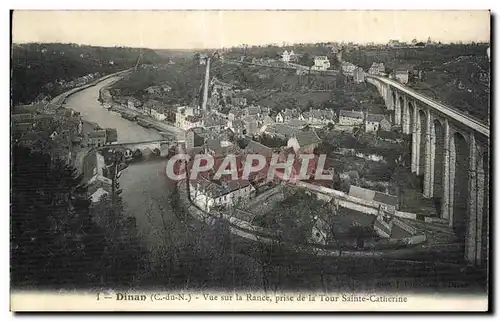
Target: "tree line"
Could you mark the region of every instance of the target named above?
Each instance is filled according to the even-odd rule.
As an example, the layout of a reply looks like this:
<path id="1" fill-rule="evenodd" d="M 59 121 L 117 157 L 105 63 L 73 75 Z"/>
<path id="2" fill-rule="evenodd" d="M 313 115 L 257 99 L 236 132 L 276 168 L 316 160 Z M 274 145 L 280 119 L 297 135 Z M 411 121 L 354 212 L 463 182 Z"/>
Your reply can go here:
<path id="1" fill-rule="evenodd" d="M 160 59 L 153 50 L 146 49 L 119 47 L 101 47 L 54 43 L 32 43 L 12 46 L 11 61 L 11 96 L 13 104 L 29 104 L 42 95 L 53 97 L 67 90 L 56 83 L 62 80 L 69 81 L 90 74 L 97 73 L 103 75 L 134 67 L 141 52 L 142 54 L 140 62 L 145 64 L 158 62 Z"/>

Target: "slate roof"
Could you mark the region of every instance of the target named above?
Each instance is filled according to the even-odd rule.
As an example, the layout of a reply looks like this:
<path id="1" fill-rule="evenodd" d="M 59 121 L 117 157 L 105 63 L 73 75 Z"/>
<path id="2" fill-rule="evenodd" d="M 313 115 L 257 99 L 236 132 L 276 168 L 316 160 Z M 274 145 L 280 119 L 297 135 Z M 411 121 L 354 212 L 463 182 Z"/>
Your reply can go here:
<path id="1" fill-rule="evenodd" d="M 301 147 L 307 146 L 313 144 L 319 143 L 322 141 L 321 140 L 317 135 L 315 131 L 300 131 L 295 134 L 295 137 Z"/>
<path id="2" fill-rule="evenodd" d="M 204 126 L 206 127 L 219 126 L 223 126 L 227 123 L 225 121 L 219 118 L 207 117 L 204 121 Z"/>
<path id="3" fill-rule="evenodd" d="M 342 117 L 359 118 L 361 119 L 365 118 L 363 116 L 363 112 L 359 111 L 347 110 L 340 110 L 339 114 L 340 114 L 341 118 Z"/>
<path id="4" fill-rule="evenodd" d="M 266 146 L 258 142 L 251 140 L 250 140 L 246 148 L 249 152 L 256 154 L 262 155 L 266 157 L 271 157 L 273 152 L 272 148 Z"/>
<path id="5" fill-rule="evenodd" d="M 190 115 L 186 117 L 185 120 L 190 122 L 192 123 L 196 123 L 200 121 L 201 119 L 201 117 L 199 116 L 194 116 Z"/>
<path id="6" fill-rule="evenodd" d="M 266 130 L 268 132 L 272 134 L 275 134 L 283 136 L 287 138 L 289 138 L 293 136 L 298 130 L 298 129 L 291 126 L 284 124 L 280 123 L 278 124 L 273 124 L 269 126 Z"/>
<path id="7" fill-rule="evenodd" d="M 106 136 L 106 130 L 97 130 L 99 131 L 94 131 L 89 133 L 88 136 L 91 138 L 105 138 Z"/>
<path id="8" fill-rule="evenodd" d="M 365 120 L 365 121 L 370 122 L 379 122 L 386 118 L 384 117 L 386 116 L 379 114 L 367 114 Z"/>
<path id="9" fill-rule="evenodd" d="M 307 123 L 307 122 L 302 120 L 296 119 L 292 119 L 286 123 L 289 125 L 295 127 L 302 127 L 306 125 Z"/>
<path id="10" fill-rule="evenodd" d="M 275 120 L 273 118 L 268 115 L 266 115 L 263 120 L 264 123 L 271 124 L 275 123 Z"/>

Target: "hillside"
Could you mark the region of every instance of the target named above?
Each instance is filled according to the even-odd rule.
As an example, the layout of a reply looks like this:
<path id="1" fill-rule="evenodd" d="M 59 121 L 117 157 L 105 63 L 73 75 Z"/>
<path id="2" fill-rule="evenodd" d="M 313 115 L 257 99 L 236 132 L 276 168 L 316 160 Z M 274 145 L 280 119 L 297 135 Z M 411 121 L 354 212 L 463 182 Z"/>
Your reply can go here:
<path id="1" fill-rule="evenodd" d="M 61 86 L 62 81 L 68 82 L 80 77 L 91 74 L 99 73 L 100 76 L 132 67 L 136 64 L 141 49 L 137 48 L 114 47 L 110 48 L 78 45 L 74 44 L 46 44 L 32 43 L 30 44 L 13 44 L 11 52 L 11 96 L 13 104 L 26 104 L 47 96 L 52 97 L 68 89 Z M 145 64 L 159 62 L 161 58 L 152 50 L 142 49 L 143 54 L 141 62 Z"/>
<path id="2" fill-rule="evenodd" d="M 490 73 L 490 65 L 486 53 L 488 45 L 480 44 L 473 44 L 469 45 L 448 45 L 440 47 L 384 49 L 362 49 L 343 54 L 344 59 L 360 66 L 367 70 L 373 62 L 383 62 L 386 66 L 386 71 L 391 72 L 396 69 L 403 68 L 412 71 L 422 70 L 424 78 L 420 81 L 413 78 L 408 85 L 424 94 L 465 112 L 477 118 L 484 120 L 489 119 Z"/>
<path id="3" fill-rule="evenodd" d="M 200 92 L 205 69 L 199 62 L 194 60 L 192 56 L 182 59 L 178 58 L 175 64 L 170 65 L 154 66 L 154 68 L 140 69 L 112 85 L 112 94 L 118 96 L 132 96 L 143 101 L 150 99 L 156 99 L 168 105 L 179 104 L 189 104 L 200 97 Z M 149 94 L 144 90 L 151 86 L 159 86 L 161 85 L 168 85 L 171 89 L 169 92 L 161 95 L 153 95 Z"/>

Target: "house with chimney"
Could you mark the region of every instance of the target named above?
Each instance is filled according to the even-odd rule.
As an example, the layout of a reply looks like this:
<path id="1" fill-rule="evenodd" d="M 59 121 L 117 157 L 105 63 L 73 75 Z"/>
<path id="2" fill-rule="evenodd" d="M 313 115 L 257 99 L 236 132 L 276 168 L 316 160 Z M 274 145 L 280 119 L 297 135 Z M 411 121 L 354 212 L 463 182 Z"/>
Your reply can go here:
<path id="1" fill-rule="evenodd" d="M 364 120 L 364 114 L 362 111 L 346 110 L 340 110 L 339 115 L 339 124 L 345 126 L 353 126 L 362 125 Z"/>

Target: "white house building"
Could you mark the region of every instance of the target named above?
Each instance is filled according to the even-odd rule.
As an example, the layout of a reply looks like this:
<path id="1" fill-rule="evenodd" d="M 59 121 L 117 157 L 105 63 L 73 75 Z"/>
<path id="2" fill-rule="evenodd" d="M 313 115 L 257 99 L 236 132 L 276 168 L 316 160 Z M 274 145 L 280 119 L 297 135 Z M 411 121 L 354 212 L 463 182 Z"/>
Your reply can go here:
<path id="1" fill-rule="evenodd" d="M 331 110 L 310 109 L 312 110 L 308 111 L 301 114 L 301 118 L 311 125 L 311 126 L 322 127 L 329 124 L 329 123 L 333 123 L 334 125 L 336 118 L 336 114 Z"/>
<path id="2" fill-rule="evenodd" d="M 297 59 L 297 57 L 293 50 L 292 49 L 289 53 L 287 50 L 285 50 L 282 55 L 282 61 L 286 63 L 296 61 Z"/>
<path id="3" fill-rule="evenodd" d="M 189 186 L 190 198 L 197 206 L 206 211 L 209 212 L 216 206 L 229 207 L 240 203 L 244 203 L 254 196 L 256 189 L 246 180 L 239 180 L 235 181 L 231 180 L 227 181 L 211 181 L 207 178 L 203 177 L 199 177 L 196 181 L 190 181 Z"/>
<path id="4" fill-rule="evenodd" d="M 280 112 L 279 111 L 275 118 L 275 122 L 278 123 L 282 123 L 284 122 L 284 118 L 282 113 Z"/>
<path id="5" fill-rule="evenodd" d="M 176 113 L 176 123 L 175 123 L 177 127 L 182 128 L 184 127 L 184 122 L 187 116 L 194 116 L 194 108 L 192 107 L 182 106 L 184 107 L 178 107 Z"/>
<path id="6" fill-rule="evenodd" d="M 162 111 L 158 110 L 154 108 L 152 108 L 151 111 L 151 116 L 157 120 L 159 121 L 163 121 L 167 118 L 166 114 Z"/>
<path id="7" fill-rule="evenodd" d="M 311 68 L 311 70 L 321 71 L 325 71 L 330 67 L 330 63 L 328 57 L 326 56 L 315 56 L 314 60 L 314 64 Z"/>

